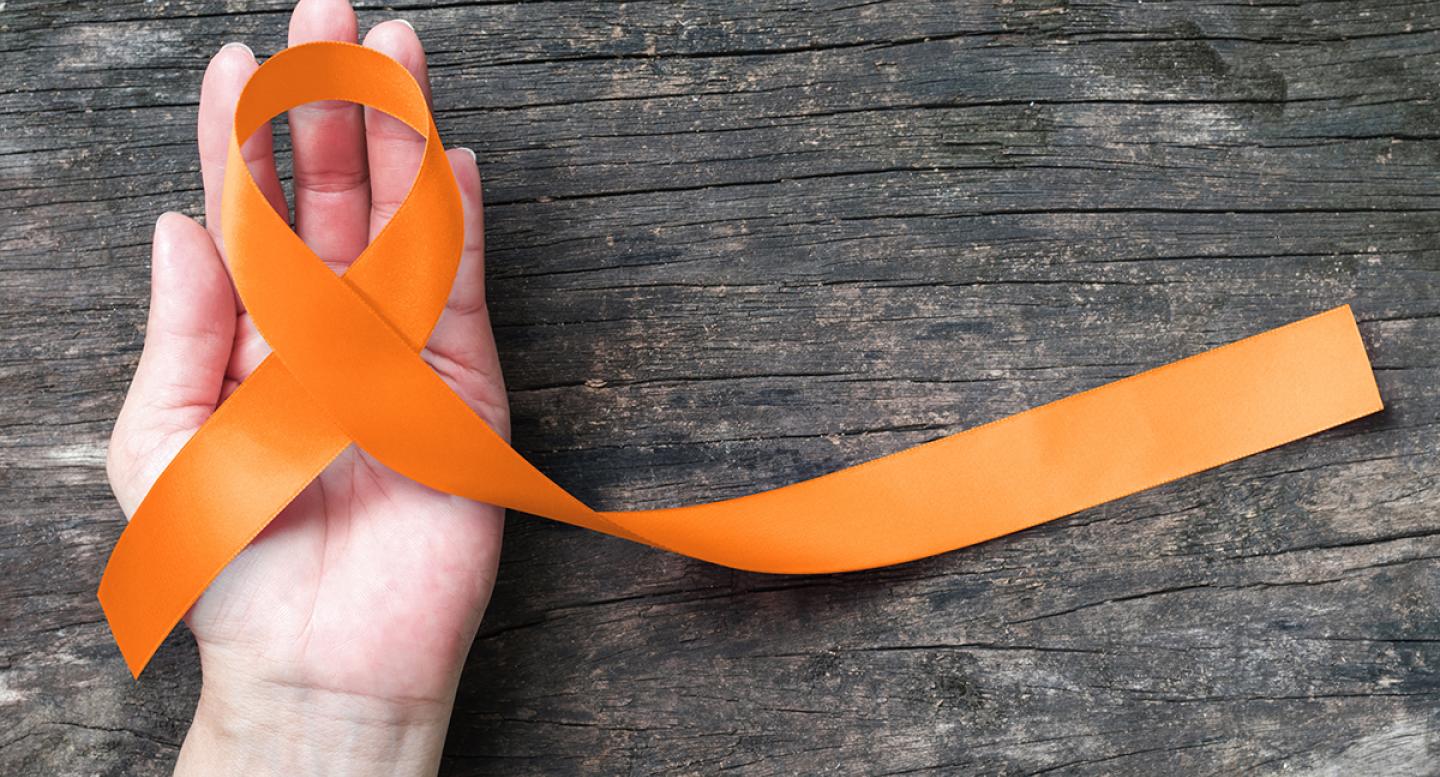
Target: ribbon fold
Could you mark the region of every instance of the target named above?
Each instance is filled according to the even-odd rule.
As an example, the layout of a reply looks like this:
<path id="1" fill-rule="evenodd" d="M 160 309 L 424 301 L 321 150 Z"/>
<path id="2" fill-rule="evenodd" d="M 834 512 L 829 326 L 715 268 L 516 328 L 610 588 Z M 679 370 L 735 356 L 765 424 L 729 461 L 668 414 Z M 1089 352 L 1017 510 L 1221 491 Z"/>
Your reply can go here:
<path id="1" fill-rule="evenodd" d="M 533 467 L 460 400 L 418 355 L 445 305 L 462 248 L 461 201 L 420 86 L 402 65 L 377 52 L 351 44 L 324 42 L 286 48 L 257 69 L 238 100 L 224 184 L 222 227 L 235 284 L 258 328 L 274 352 L 215 412 L 158 478 L 114 549 L 99 588 L 100 601 L 128 666 L 137 677 L 161 642 L 213 579 L 311 480 L 352 442 L 407 477 L 445 492 L 550 518 L 735 568 L 774 573 L 821 573 L 878 567 L 930 556 L 1007 534 L 1312 434 L 1383 408 L 1353 315 L 1342 307 L 997 421 L 811 480 L 731 500 L 667 509 L 621 512 L 595 512 Z M 240 156 L 240 144 L 274 116 L 318 99 L 365 104 L 396 117 L 427 139 L 422 163 L 408 196 L 387 226 L 342 277 L 328 270 L 269 205 Z"/>

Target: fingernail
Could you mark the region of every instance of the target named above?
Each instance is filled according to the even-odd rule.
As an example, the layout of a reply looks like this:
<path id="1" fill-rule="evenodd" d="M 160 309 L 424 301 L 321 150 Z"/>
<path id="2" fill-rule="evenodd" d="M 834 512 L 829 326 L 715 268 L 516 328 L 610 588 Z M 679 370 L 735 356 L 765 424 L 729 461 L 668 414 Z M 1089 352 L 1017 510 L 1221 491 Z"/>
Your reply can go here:
<path id="1" fill-rule="evenodd" d="M 157 218 L 153 229 L 152 244 L 151 268 L 152 286 L 156 288 L 166 285 L 173 274 L 172 269 L 173 259 L 169 231 L 163 228 L 163 224 L 174 215 L 179 215 L 167 210 Z"/>
<path id="2" fill-rule="evenodd" d="M 163 224 L 169 219 L 178 216 L 182 215 L 175 211 L 164 211 L 157 218 L 152 229 L 156 234 L 160 233 Z"/>
<path id="3" fill-rule="evenodd" d="M 249 46 L 242 42 L 236 41 L 232 41 L 223 45 L 220 50 L 222 51 L 233 48 L 243 49 L 253 60 L 254 54 Z"/>
<path id="4" fill-rule="evenodd" d="M 458 149 L 468 154 L 472 161 L 472 162 L 476 162 L 477 158 L 475 151 L 467 147 L 458 147 Z"/>
<path id="5" fill-rule="evenodd" d="M 393 20 L 402 24 L 411 29 L 412 32 L 414 32 L 415 28 L 413 24 L 409 21 L 402 18 L 398 18 Z"/>

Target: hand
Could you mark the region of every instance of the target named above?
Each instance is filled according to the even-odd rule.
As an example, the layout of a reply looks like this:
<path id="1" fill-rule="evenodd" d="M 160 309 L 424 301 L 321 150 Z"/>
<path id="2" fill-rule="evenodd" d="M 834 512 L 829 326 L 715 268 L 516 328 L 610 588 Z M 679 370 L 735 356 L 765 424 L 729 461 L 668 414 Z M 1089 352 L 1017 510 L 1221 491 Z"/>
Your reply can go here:
<path id="1" fill-rule="evenodd" d="M 185 619 L 199 646 L 204 678 L 202 696 L 176 771 L 200 773 L 434 773 L 461 668 L 493 587 L 504 511 L 428 489 L 399 475 L 352 446 L 316 480 L 215 580 Z M 221 191 L 233 111 L 239 93 L 257 64 L 247 47 L 231 43 L 212 58 L 202 85 L 198 126 L 207 226 L 168 212 L 155 224 L 151 305 L 143 354 L 111 440 L 108 468 L 111 485 L 128 517 L 181 446 L 270 351 L 236 298 L 226 270 L 220 236 Z M 420 160 L 424 139 L 390 116 L 346 103 L 306 105 L 291 112 L 296 231 L 316 254 L 341 273 L 388 220 L 405 196 Z M 452 294 L 422 357 L 496 430 L 508 438 L 508 405 L 484 301 L 481 190 L 474 154 L 460 148 L 447 153 L 465 205 L 466 246 Z M 319 40 L 356 41 L 357 21 L 346 0 L 301 0 L 290 21 L 290 45 Z M 406 65 L 428 91 L 424 52 L 412 27 L 392 20 L 372 28 L 364 42 Z M 250 171 L 279 212 L 288 212 L 266 129 L 244 147 Z"/>

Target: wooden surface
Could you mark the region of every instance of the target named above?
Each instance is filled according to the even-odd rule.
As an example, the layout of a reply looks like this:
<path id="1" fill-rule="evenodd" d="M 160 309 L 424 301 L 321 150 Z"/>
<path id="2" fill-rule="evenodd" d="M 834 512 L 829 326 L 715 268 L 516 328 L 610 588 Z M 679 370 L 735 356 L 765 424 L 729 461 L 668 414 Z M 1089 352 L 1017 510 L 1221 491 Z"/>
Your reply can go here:
<path id="1" fill-rule="evenodd" d="M 1440 2 L 1134 2 L 1130 0 L 494 2 L 458 1 L 363 8 L 363 26 L 400 14 L 414 23 L 431 52 L 438 122 L 447 142 L 478 148 L 486 183 L 493 306 L 522 452 L 596 506 L 658 506 L 744 494 L 856 463 L 1348 302 L 1355 306 L 1388 410 L 1355 424 L 995 542 L 902 567 L 840 576 L 774 577 L 737 573 L 526 517 L 511 518 L 497 594 L 470 659 L 447 746 L 446 774 L 1440 774 Z M 283 45 L 287 2 L 0 2 L 0 562 L 0 772 L 10 775 L 167 774 L 199 688 L 190 639 L 177 632 L 139 684 L 128 678 L 93 597 L 102 564 L 122 525 L 102 471 L 105 441 L 143 340 L 150 223 L 165 208 L 197 213 L 201 197 L 192 127 L 202 66 L 221 43 L 242 38 L 263 55 Z"/>

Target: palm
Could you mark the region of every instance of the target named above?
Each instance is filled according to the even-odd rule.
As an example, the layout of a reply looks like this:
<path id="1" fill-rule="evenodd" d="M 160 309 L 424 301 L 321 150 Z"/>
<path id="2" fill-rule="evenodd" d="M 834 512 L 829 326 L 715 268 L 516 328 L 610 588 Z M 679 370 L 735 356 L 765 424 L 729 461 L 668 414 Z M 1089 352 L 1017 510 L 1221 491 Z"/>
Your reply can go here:
<path id="1" fill-rule="evenodd" d="M 197 639 L 208 647 L 271 659 L 293 684 L 386 697 L 440 698 L 451 677 L 429 673 L 428 667 L 452 667 L 464 653 L 488 598 L 499 542 L 499 513 L 495 508 L 463 500 L 423 487 L 385 468 L 368 455 L 351 448 L 306 489 L 221 576 L 192 611 L 188 622 Z"/>
<path id="2" fill-rule="evenodd" d="M 266 682 L 385 698 L 444 700 L 489 597 L 498 558 L 503 510 L 428 489 L 393 472 L 353 446 L 308 487 L 218 577 L 186 618 L 206 660 L 234 662 Z M 220 192 L 231 118 L 239 92 L 257 65 L 244 47 L 226 47 L 212 60 L 202 89 L 198 128 L 209 231 L 189 219 L 168 214 L 156 225 L 152 303 L 145 351 L 113 436 L 109 464 L 112 486 L 128 515 L 177 451 L 225 397 L 268 355 L 268 348 L 234 298 L 219 244 Z M 339 272 L 353 262 L 404 197 L 420 159 L 423 140 L 391 118 L 337 103 L 292 110 L 296 230 L 313 251 Z M 421 356 L 502 435 L 509 435 L 505 394 L 484 302 L 479 180 L 472 153 L 448 152 L 465 209 L 466 245 L 449 302 Z M 355 18 L 345 0 L 302 0 L 291 19 L 291 42 L 356 39 Z M 402 62 L 426 85 L 424 54 L 412 29 L 392 21 L 372 29 L 365 42 Z M 262 131 L 244 147 L 251 173 L 279 210 L 288 211 L 277 175 L 269 135 Z"/>

